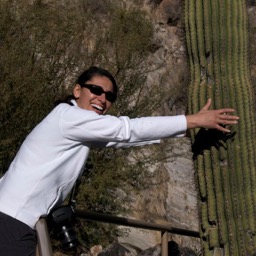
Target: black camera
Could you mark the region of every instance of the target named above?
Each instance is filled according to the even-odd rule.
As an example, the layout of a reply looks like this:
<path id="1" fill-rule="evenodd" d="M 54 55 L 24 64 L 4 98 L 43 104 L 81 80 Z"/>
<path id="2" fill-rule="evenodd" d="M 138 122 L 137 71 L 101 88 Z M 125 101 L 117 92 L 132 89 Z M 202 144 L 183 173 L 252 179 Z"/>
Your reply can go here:
<path id="1" fill-rule="evenodd" d="M 74 221 L 74 212 L 71 206 L 67 205 L 65 205 L 59 207 L 55 209 L 48 215 L 48 219 L 49 223 L 53 229 L 53 231 L 61 242 L 62 245 L 64 249 L 70 249 L 76 247 L 78 243 L 78 239 L 77 238 L 74 230 L 72 226 L 72 225 Z"/>

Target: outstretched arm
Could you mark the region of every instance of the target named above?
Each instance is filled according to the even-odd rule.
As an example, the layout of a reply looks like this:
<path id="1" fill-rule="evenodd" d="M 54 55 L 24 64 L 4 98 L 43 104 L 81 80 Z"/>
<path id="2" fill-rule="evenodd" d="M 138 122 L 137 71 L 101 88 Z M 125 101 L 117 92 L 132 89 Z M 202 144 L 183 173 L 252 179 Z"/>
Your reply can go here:
<path id="1" fill-rule="evenodd" d="M 236 110 L 230 108 L 226 108 L 215 110 L 209 110 L 209 109 L 211 105 L 211 99 L 208 99 L 207 103 L 206 104 L 197 114 L 189 115 L 186 116 L 187 122 L 187 127 L 188 129 L 197 128 L 213 128 L 223 132 L 229 132 L 231 131 L 222 125 L 228 125 L 237 124 L 237 119 L 238 121 L 239 117 L 231 114 Z"/>

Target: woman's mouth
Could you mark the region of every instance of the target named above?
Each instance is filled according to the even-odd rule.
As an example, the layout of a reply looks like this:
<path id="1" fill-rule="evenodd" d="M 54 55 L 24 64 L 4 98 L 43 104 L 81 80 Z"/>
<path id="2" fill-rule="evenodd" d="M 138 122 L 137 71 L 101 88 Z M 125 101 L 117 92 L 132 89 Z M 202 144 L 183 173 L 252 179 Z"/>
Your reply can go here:
<path id="1" fill-rule="evenodd" d="M 102 114 L 104 110 L 105 109 L 101 106 L 96 104 L 91 104 L 91 105 L 95 111 L 96 112 L 100 114 Z"/>

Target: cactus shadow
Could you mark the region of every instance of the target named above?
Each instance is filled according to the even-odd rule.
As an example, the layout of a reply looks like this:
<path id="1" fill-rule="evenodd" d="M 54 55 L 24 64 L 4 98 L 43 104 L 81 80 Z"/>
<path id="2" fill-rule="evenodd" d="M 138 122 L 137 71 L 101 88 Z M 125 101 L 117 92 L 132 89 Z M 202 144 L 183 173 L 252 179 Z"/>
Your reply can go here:
<path id="1" fill-rule="evenodd" d="M 226 151 L 227 147 L 227 144 L 226 144 L 228 140 L 233 140 L 236 134 L 236 132 L 224 133 L 215 129 L 205 129 L 201 128 L 198 132 L 195 137 L 195 140 L 192 146 L 193 160 L 196 160 L 198 156 L 203 154 L 204 150 L 210 150 L 213 146 L 217 149 L 224 148 Z"/>

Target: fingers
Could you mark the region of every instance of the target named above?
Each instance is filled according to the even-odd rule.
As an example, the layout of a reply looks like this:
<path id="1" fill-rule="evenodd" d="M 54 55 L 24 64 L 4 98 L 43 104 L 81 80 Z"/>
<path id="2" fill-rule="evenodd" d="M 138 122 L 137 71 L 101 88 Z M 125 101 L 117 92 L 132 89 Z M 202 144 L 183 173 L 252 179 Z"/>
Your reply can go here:
<path id="1" fill-rule="evenodd" d="M 232 122 L 232 124 L 236 124 L 237 122 L 238 119 L 239 121 L 239 117 L 237 116 L 225 114 L 222 114 L 218 115 L 218 117 L 219 121 L 224 122 Z"/>
<path id="2" fill-rule="evenodd" d="M 225 114 L 235 112 L 235 109 L 229 108 L 222 108 L 224 109 L 215 110 L 220 114 Z"/>
<path id="3" fill-rule="evenodd" d="M 225 125 L 236 125 L 238 122 L 236 120 L 232 121 L 228 120 L 222 120 L 218 122 L 218 124 Z"/>
<path id="4" fill-rule="evenodd" d="M 216 129 L 217 129 L 223 132 L 230 132 L 230 130 L 226 127 L 224 126 L 229 125 L 237 124 L 239 119 L 239 117 L 237 116 L 229 115 L 225 113 L 226 114 L 221 114 L 219 115 L 219 119 L 217 121 L 218 125 L 217 123 Z M 220 125 L 225 125 L 223 126 Z"/>
<path id="5" fill-rule="evenodd" d="M 211 100 L 210 97 L 207 101 L 206 105 L 201 109 L 203 110 L 208 110 L 210 108 L 211 104 Z"/>
<path id="6" fill-rule="evenodd" d="M 217 125 L 216 128 L 218 130 L 225 133 L 230 133 L 231 131 L 227 128 L 220 125 Z"/>

